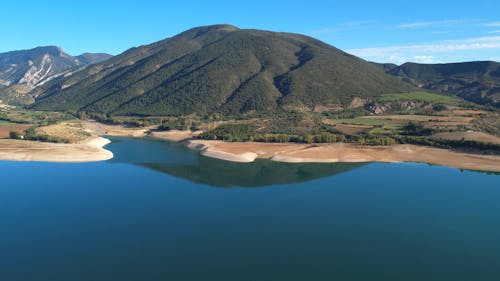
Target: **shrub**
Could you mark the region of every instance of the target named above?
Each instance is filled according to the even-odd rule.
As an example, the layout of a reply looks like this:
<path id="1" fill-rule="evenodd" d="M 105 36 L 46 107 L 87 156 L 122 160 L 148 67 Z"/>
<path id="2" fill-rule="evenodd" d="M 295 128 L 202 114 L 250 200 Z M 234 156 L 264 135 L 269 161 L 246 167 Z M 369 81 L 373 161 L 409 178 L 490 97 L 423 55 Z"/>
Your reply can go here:
<path id="1" fill-rule="evenodd" d="M 23 132 L 17 131 L 10 131 L 9 133 L 9 137 L 12 139 L 23 139 L 24 137 L 22 133 Z"/>
<path id="2" fill-rule="evenodd" d="M 428 128 L 425 128 L 422 123 L 414 122 L 409 122 L 402 128 L 404 132 L 406 135 L 415 136 L 428 136 L 432 134 L 432 129 Z"/>

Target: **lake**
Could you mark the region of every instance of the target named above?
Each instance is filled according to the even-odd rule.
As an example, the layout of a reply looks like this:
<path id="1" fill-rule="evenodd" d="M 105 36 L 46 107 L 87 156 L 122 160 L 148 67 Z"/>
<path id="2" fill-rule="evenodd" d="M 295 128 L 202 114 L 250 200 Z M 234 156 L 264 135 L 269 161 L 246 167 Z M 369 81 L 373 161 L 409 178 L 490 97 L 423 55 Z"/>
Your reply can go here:
<path id="1" fill-rule="evenodd" d="M 113 142 L 106 147 L 115 153 L 115 158 L 107 162 L 75 164 L 0 161 L 0 280 L 12 281 L 35 280 L 170 280 L 274 280 L 427 280 L 500 280 L 500 175 L 422 164 L 286 164 L 264 160 L 248 164 L 232 163 L 204 157 L 177 144 L 148 140 L 112 138 Z"/>

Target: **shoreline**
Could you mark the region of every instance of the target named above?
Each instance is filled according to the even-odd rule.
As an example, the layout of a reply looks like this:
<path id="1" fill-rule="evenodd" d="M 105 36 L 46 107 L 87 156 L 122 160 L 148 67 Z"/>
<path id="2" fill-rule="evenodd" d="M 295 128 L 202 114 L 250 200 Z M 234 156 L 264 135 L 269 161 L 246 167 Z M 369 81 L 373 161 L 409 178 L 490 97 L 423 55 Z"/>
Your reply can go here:
<path id="1" fill-rule="evenodd" d="M 5 139 L 0 139 L 0 161 L 26 161 L 47 162 L 70 163 L 96 162 L 109 160 L 113 158 L 113 153 L 103 148 L 111 141 L 102 137 L 92 137 L 80 143 L 74 144 L 49 143 L 43 142 L 21 140 Z"/>
<path id="2" fill-rule="evenodd" d="M 344 143 L 321 144 L 277 143 L 238 142 L 227 142 L 215 140 L 205 140 L 193 139 L 200 132 L 180 131 L 153 131 L 149 128 L 129 128 L 117 125 L 107 125 L 92 121 L 82 123 L 85 130 L 94 136 L 77 144 L 59 144 L 7 139 L 0 139 L 0 160 L 15 161 L 28 161 L 59 162 L 68 163 L 105 161 L 113 158 L 113 153 L 103 148 L 111 141 L 101 136 L 122 136 L 138 138 L 149 137 L 155 139 L 181 143 L 190 149 L 197 151 L 204 156 L 232 162 L 249 163 L 259 159 L 268 159 L 272 161 L 291 163 L 381 162 L 388 163 L 409 162 L 424 163 L 477 171 L 500 172 L 500 156 L 486 155 L 458 152 L 453 150 L 406 144 L 398 144 L 390 146 L 363 146 Z"/>
<path id="3" fill-rule="evenodd" d="M 424 163 L 470 170 L 492 172 L 500 172 L 500 156 L 472 154 L 437 148 L 405 144 L 398 144 L 390 146 L 363 146 L 343 143 L 327 144 L 302 144 L 286 143 L 282 144 L 274 143 L 230 142 L 198 140 L 190 140 L 185 143 L 190 148 L 199 151 L 201 155 L 228 161 L 247 163 L 260 159 L 268 159 L 272 161 L 291 163 L 332 163 L 347 162 L 358 163 L 367 162 L 400 163 L 405 162 Z"/>

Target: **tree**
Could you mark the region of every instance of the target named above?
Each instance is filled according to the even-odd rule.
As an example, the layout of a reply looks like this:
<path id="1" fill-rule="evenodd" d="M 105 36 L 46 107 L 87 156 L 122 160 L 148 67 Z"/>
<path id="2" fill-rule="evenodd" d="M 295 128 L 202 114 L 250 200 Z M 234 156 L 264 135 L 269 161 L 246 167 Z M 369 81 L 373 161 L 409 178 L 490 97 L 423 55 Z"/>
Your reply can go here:
<path id="1" fill-rule="evenodd" d="M 314 142 L 314 137 L 310 134 L 306 134 L 304 137 L 304 142 L 308 143 L 309 144 Z"/>
<path id="2" fill-rule="evenodd" d="M 406 134 L 416 136 L 425 136 L 430 135 L 432 134 L 432 130 L 428 128 L 427 127 L 426 129 L 422 123 L 414 122 L 408 122 L 403 128 Z"/>
<path id="3" fill-rule="evenodd" d="M 10 131 L 9 133 L 9 137 L 12 139 L 23 139 L 24 137 L 22 133 L 23 132 L 17 131 Z"/>
<path id="4" fill-rule="evenodd" d="M 82 120 L 87 120 L 88 116 L 87 118 L 87 113 L 84 111 L 80 111 L 79 113 L 78 111 L 77 117 Z"/>

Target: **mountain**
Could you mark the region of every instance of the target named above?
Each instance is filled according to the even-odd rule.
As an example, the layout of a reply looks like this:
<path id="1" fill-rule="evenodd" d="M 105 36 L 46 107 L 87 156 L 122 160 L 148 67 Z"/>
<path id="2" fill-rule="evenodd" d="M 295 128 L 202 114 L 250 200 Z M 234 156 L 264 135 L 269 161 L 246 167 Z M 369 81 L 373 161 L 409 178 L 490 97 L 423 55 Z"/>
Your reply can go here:
<path id="1" fill-rule="evenodd" d="M 105 54 L 96 54 L 86 53 L 76 57 L 68 55 L 61 48 L 54 46 L 48 46 L 46 47 L 38 47 L 33 49 L 0 53 L 0 84 L 3 89 L 0 99 L 5 100 L 14 100 L 28 102 L 33 99 L 26 94 L 34 88 L 43 84 L 57 77 L 68 73 L 86 65 L 103 61 L 111 57 L 111 55 Z"/>
<path id="2" fill-rule="evenodd" d="M 229 115 L 271 111 L 279 108 L 287 110 L 326 110 L 349 104 L 354 97 L 372 97 L 387 93 L 405 92 L 412 87 L 389 75 L 372 64 L 315 39 L 303 35 L 244 29 L 228 25 L 215 25 L 191 29 L 176 36 L 152 44 L 131 49 L 106 61 L 93 65 L 68 77 L 61 77 L 37 88 L 32 92 L 37 98 L 34 108 L 38 110 L 81 111 L 103 113 L 114 115 L 186 115 L 195 113 L 202 116 L 214 113 Z"/>
<path id="3" fill-rule="evenodd" d="M 343 173 L 367 165 L 364 163 L 323 163 L 319 164 L 309 163 L 282 163 L 274 161 L 259 161 L 251 163 L 244 163 L 230 162 L 201 156 L 196 163 L 190 164 L 145 163 L 137 163 L 136 165 L 166 174 L 192 181 L 217 187 L 229 188 L 230 187 L 258 187 L 283 184 L 298 183 L 335 175 Z M 220 175 L 215 178 L 214 175 Z"/>
<path id="4" fill-rule="evenodd" d="M 88 65 L 104 61 L 112 57 L 113 56 L 105 53 L 84 53 L 82 54 L 76 57 L 76 58 L 79 62 L 85 64 L 83 65 Z"/>
<path id="5" fill-rule="evenodd" d="M 398 65 L 391 63 L 378 63 L 372 62 L 372 64 L 378 68 L 379 68 L 387 72 L 388 72 L 398 67 Z"/>
<path id="6" fill-rule="evenodd" d="M 500 107 L 500 63 L 489 61 L 478 61 L 474 62 L 457 63 L 439 64 L 428 64 L 406 63 L 400 66 L 388 69 L 389 74 L 399 77 L 405 81 L 419 87 L 444 93 L 450 93 L 479 104 L 487 104 Z"/>

